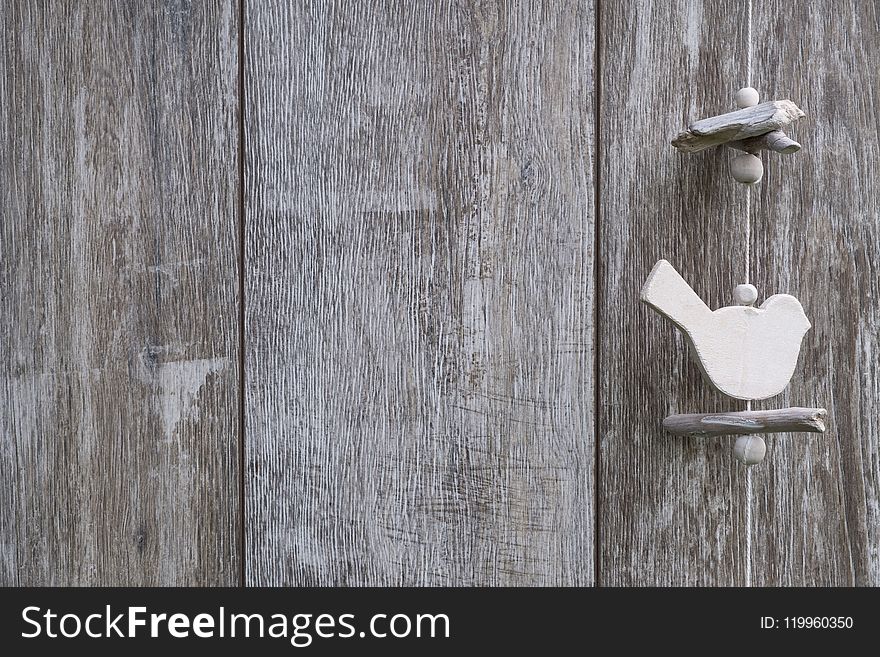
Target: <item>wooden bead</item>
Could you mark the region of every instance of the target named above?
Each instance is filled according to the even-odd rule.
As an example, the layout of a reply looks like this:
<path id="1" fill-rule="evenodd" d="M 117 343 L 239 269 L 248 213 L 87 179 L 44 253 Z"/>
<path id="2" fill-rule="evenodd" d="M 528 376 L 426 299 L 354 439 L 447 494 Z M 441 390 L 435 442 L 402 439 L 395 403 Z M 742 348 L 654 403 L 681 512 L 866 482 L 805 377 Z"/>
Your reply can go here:
<path id="1" fill-rule="evenodd" d="M 733 158 L 730 163 L 730 171 L 733 178 L 738 182 L 746 184 L 754 184 L 761 180 L 763 173 L 763 165 L 759 157 L 749 154 L 742 154 Z"/>
<path id="2" fill-rule="evenodd" d="M 749 87 L 745 87 L 738 90 L 735 95 L 735 100 L 738 108 L 746 108 L 756 106 L 759 101 L 759 95 L 756 89 Z"/>
<path id="3" fill-rule="evenodd" d="M 737 305 L 750 306 L 754 304 L 757 299 L 758 293 L 754 285 L 746 284 L 739 284 L 734 290 L 734 299 Z"/>
<path id="4" fill-rule="evenodd" d="M 737 439 L 734 448 L 734 452 L 735 458 L 747 466 L 756 465 L 762 461 L 766 453 L 766 444 L 761 436 L 742 436 Z"/>

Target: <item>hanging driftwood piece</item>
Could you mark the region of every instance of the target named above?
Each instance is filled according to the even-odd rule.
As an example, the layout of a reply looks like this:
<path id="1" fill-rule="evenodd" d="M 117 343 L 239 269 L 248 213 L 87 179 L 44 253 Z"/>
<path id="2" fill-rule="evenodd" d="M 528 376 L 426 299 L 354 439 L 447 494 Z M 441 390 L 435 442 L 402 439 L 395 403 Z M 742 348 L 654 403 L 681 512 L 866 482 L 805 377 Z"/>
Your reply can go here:
<path id="1" fill-rule="evenodd" d="M 672 141 L 672 145 L 681 151 L 690 153 L 700 151 L 708 147 L 740 141 L 778 131 L 796 120 L 805 116 L 804 112 L 790 100 L 779 100 L 766 102 L 725 114 L 700 120 L 690 124 L 687 130 L 681 133 Z M 795 152 L 796 149 L 778 152 Z M 784 147 L 790 149 L 791 145 Z"/>
<path id="2" fill-rule="evenodd" d="M 761 433 L 804 432 L 824 433 L 827 410 L 820 408 L 808 408 L 795 407 L 790 408 L 707 414 L 689 414 L 671 415 L 663 421 L 663 428 L 674 435 L 706 437 L 728 435 L 745 435 Z"/>
<path id="3" fill-rule="evenodd" d="M 791 154 L 801 150 L 801 145 L 797 142 L 791 139 L 782 130 L 777 130 L 759 136 L 737 141 L 727 142 L 727 146 L 753 154 L 763 150 L 770 150 L 782 154 Z"/>

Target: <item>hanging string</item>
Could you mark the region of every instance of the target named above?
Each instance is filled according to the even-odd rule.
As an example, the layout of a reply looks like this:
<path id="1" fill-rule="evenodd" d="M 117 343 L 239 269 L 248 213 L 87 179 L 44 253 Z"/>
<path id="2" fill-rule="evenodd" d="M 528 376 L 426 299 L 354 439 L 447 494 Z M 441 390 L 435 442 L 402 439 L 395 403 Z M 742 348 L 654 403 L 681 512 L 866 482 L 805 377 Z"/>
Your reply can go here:
<path id="1" fill-rule="evenodd" d="M 746 534 L 746 560 L 745 587 L 751 587 L 752 523 L 752 466 L 746 466 L 746 505 L 745 512 Z M 745 284 L 750 283 L 751 255 L 750 243 L 751 227 L 751 186 L 746 185 L 745 222 Z M 746 410 L 750 411 L 752 407 L 751 400 L 746 400 Z M 749 9 L 751 10 L 751 0 L 749 0 Z M 749 17 L 751 17 L 751 11 L 749 11 Z"/>
<path id="2" fill-rule="evenodd" d="M 745 270 L 744 283 L 750 284 L 750 271 L 751 267 L 750 263 L 751 257 L 750 239 L 751 227 L 751 190 L 749 185 L 746 185 L 745 220 Z M 750 406 L 750 401 L 746 403 Z"/>
<path id="3" fill-rule="evenodd" d="M 752 480 L 751 467 L 747 466 L 746 473 L 746 484 L 745 537 L 746 541 L 745 550 L 745 587 L 751 587 L 752 556 Z M 745 214 L 745 283 L 750 284 L 751 256 L 751 247 L 750 243 L 751 231 L 751 185 L 745 185 L 746 191 Z M 752 0 L 748 0 L 747 9 L 747 86 L 752 86 Z M 751 402 L 749 399 L 746 403 L 746 410 L 751 410 Z"/>
<path id="4" fill-rule="evenodd" d="M 747 86 L 751 86 L 752 58 L 752 0 L 748 0 L 747 9 Z"/>
<path id="5" fill-rule="evenodd" d="M 745 215 L 746 219 L 745 244 L 745 284 L 750 283 L 750 261 L 751 201 L 750 186 L 746 184 L 746 210 Z M 752 0 L 748 0 L 747 7 L 747 36 L 746 40 L 747 46 L 747 86 L 752 87 Z M 748 404 L 748 410 L 750 410 L 750 401 Z"/>
<path id="6" fill-rule="evenodd" d="M 746 470 L 746 501 L 745 516 L 746 532 L 745 536 L 746 540 L 745 579 L 745 587 L 751 587 L 751 579 L 752 561 L 751 557 L 752 551 L 752 477 L 751 475 L 752 469 L 749 465 Z M 751 403 L 748 403 L 746 408 L 750 410 Z"/>

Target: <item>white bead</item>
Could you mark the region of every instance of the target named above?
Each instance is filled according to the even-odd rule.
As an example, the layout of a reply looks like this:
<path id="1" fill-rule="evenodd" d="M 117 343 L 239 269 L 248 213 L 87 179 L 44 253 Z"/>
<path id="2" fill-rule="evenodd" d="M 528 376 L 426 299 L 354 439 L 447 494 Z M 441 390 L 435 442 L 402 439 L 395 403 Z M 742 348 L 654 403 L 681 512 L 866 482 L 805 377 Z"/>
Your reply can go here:
<path id="1" fill-rule="evenodd" d="M 730 162 L 730 171 L 733 178 L 740 183 L 749 184 L 754 184 L 761 180 L 763 173 L 763 165 L 759 157 L 749 154 L 742 154 L 733 158 Z"/>
<path id="2" fill-rule="evenodd" d="M 749 87 L 745 87 L 740 89 L 736 92 L 735 99 L 738 108 L 748 108 L 757 105 L 759 101 L 759 95 L 756 89 Z"/>
<path id="3" fill-rule="evenodd" d="M 737 440 L 734 447 L 734 454 L 737 459 L 747 466 L 756 465 L 762 461 L 766 453 L 766 442 L 759 436 L 740 436 Z"/>
<path id="4" fill-rule="evenodd" d="M 754 304 L 757 299 L 758 293 L 755 286 L 748 284 L 740 284 L 735 287 L 733 295 L 737 305 L 750 306 Z"/>

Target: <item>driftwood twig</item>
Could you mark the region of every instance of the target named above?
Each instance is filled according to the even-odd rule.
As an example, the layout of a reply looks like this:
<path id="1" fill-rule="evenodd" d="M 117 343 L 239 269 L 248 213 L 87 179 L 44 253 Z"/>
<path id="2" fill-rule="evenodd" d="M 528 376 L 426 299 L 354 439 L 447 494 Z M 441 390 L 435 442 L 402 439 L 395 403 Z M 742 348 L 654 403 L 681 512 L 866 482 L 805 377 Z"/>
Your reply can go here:
<path id="1" fill-rule="evenodd" d="M 690 124 L 687 130 L 679 134 L 671 144 L 683 152 L 696 152 L 712 146 L 740 141 L 778 131 L 794 121 L 804 116 L 804 112 L 790 100 L 780 100 L 767 102 L 721 115 L 700 120 Z M 792 148 L 789 143 L 785 148 Z"/>
<path id="2" fill-rule="evenodd" d="M 824 433 L 827 410 L 820 408 L 808 408 L 794 407 L 779 409 L 706 414 L 691 414 L 671 415 L 663 421 L 663 428 L 675 435 L 708 437 L 726 435 L 743 435 L 763 433 L 802 432 Z"/>
<path id="3" fill-rule="evenodd" d="M 749 153 L 754 154 L 761 150 L 771 150 L 783 154 L 791 154 L 801 150 L 801 145 L 797 142 L 791 139 L 782 130 L 777 130 L 761 135 L 742 140 L 727 142 L 727 146 Z"/>

